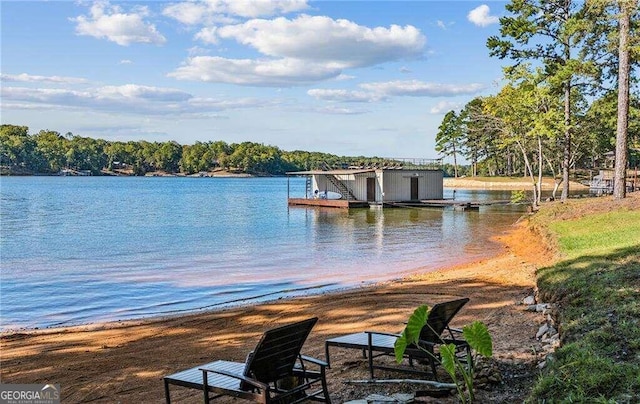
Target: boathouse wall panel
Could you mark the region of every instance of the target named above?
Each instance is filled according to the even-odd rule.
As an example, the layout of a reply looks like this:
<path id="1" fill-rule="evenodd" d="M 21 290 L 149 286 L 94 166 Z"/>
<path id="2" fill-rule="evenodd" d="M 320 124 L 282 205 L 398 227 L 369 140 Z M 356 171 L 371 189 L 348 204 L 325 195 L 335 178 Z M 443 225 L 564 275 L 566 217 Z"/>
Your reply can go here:
<path id="1" fill-rule="evenodd" d="M 341 174 L 335 175 L 335 178 L 342 182 L 353 194 L 357 200 L 365 201 L 367 198 L 367 178 L 377 176 L 373 171 L 369 173 L 347 174 Z M 342 191 L 335 186 L 327 177 L 326 175 L 312 175 L 312 186 L 313 190 L 317 190 L 321 193 L 326 190 L 332 192 L 342 193 Z"/>
<path id="2" fill-rule="evenodd" d="M 441 199 L 444 197 L 443 190 L 443 171 L 438 170 L 431 171 L 425 172 L 425 195 L 423 199 Z"/>
<path id="3" fill-rule="evenodd" d="M 443 195 L 443 175 L 441 170 L 403 170 L 401 171 L 387 171 L 383 173 L 383 183 L 384 201 L 407 201 L 416 199 L 411 193 L 411 183 L 412 179 L 417 180 L 417 199 L 438 199 L 442 199 Z"/>
<path id="4" fill-rule="evenodd" d="M 369 173 L 362 173 L 351 175 L 337 175 L 336 177 L 344 183 L 351 191 L 357 200 L 366 201 L 367 185 L 367 178 L 371 176 L 375 176 L 373 172 Z"/>

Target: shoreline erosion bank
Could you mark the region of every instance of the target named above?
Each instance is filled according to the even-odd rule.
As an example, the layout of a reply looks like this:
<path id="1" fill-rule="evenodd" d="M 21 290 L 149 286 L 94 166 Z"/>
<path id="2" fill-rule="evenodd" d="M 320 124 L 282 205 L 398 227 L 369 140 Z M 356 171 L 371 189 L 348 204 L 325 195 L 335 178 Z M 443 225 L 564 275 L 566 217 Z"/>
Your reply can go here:
<path id="1" fill-rule="evenodd" d="M 103 401 L 108 402 L 157 402 L 163 399 L 162 376 L 217 359 L 243 360 L 265 329 L 316 315 L 320 318 L 305 346 L 305 353 L 324 359 L 324 340 L 344 333 L 367 330 L 397 332 L 413 309 L 423 303 L 431 304 L 457 297 L 470 297 L 471 301 L 457 317 L 456 324 L 466 324 L 477 319 L 487 323 L 495 341 L 495 358 L 506 366 L 535 368 L 536 359 L 531 338 L 537 328 L 535 314 L 527 312 L 517 303 L 534 289 L 536 268 L 550 259 L 549 253 L 532 240 L 527 228 L 519 224 L 507 234 L 497 237 L 503 249 L 493 257 L 359 288 L 302 297 L 296 297 L 239 307 L 158 318 L 8 333 L 3 333 L 0 339 L 2 380 L 6 383 L 55 383 L 61 385 L 63 402 Z M 366 365 L 356 354 L 337 350 L 332 356 L 333 368 L 328 371 L 329 389 L 336 402 L 367 396 L 366 391 L 385 388 L 367 386 L 357 387 L 345 385 L 343 380 L 366 378 Z M 200 399 L 201 393 L 195 390 L 177 389 L 171 393 L 174 399 Z M 507 397 L 519 397 L 517 390 L 506 392 L 490 392 Z"/>

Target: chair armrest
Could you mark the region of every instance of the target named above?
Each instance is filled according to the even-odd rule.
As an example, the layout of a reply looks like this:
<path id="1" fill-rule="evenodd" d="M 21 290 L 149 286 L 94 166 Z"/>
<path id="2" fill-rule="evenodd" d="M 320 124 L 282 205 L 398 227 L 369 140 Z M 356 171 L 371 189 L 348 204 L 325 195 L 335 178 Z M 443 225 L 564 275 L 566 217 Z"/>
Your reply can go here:
<path id="1" fill-rule="evenodd" d="M 365 331 L 365 333 L 373 335 L 381 335 L 386 336 L 401 337 L 401 334 L 392 333 L 384 332 L 369 331 Z"/>
<path id="2" fill-rule="evenodd" d="M 325 361 L 305 355 L 301 354 L 300 356 L 303 361 L 312 363 L 318 365 L 322 367 L 327 367 L 328 365 Z"/>
<path id="3" fill-rule="evenodd" d="M 265 384 L 254 379 L 249 378 L 243 375 L 238 374 L 226 371 L 207 368 L 199 368 L 204 373 L 211 373 L 218 374 L 229 377 L 234 378 L 253 386 L 260 389 L 264 390 L 268 390 L 269 386 Z"/>

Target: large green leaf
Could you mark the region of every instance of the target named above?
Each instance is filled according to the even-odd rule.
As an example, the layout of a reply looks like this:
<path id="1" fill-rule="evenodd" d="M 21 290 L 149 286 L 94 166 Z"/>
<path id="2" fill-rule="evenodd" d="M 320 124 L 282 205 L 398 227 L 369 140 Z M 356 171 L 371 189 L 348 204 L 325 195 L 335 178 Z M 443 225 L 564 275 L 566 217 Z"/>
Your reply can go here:
<path id="1" fill-rule="evenodd" d="M 443 345 L 440 347 L 441 363 L 444 369 L 455 379 L 455 372 L 456 364 L 455 359 L 456 346 L 453 344 L 449 344 L 447 345 Z"/>
<path id="2" fill-rule="evenodd" d="M 472 349 L 481 355 L 488 358 L 492 356 L 492 339 L 487 327 L 485 324 L 479 321 L 475 321 L 471 324 L 463 327 L 463 336 Z"/>
<path id="3" fill-rule="evenodd" d="M 394 343 L 394 351 L 396 360 L 399 364 L 402 360 L 406 349 L 409 344 L 414 343 L 418 340 L 422 327 L 426 324 L 429 312 L 428 306 L 422 305 L 416 309 L 410 317 L 402 334 Z"/>
<path id="4" fill-rule="evenodd" d="M 394 350 L 396 362 L 398 363 L 402 362 L 407 345 L 408 345 L 405 331 L 403 331 L 402 335 L 398 338 L 396 340 L 394 344 Z"/>
<path id="5" fill-rule="evenodd" d="M 427 322 L 428 317 L 429 313 L 429 307 L 426 305 L 422 305 L 417 308 L 412 314 L 409 319 L 405 328 L 405 331 L 408 343 L 414 343 L 418 341 L 421 331 L 423 327 Z"/>

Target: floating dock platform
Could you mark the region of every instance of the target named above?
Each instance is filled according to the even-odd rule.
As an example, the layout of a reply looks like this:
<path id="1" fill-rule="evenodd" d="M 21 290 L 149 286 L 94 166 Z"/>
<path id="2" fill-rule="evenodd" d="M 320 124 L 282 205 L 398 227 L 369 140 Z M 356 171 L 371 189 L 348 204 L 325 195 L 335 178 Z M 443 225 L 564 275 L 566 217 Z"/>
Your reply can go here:
<path id="1" fill-rule="evenodd" d="M 369 203 L 365 201 L 350 200 L 342 199 L 321 199 L 289 198 L 288 201 L 289 206 L 313 206 L 320 207 L 343 208 L 349 209 L 350 208 L 356 208 L 369 207 Z"/>
<path id="2" fill-rule="evenodd" d="M 464 210 L 468 209 L 477 210 L 482 206 L 503 205 L 507 205 L 511 203 L 509 200 L 470 201 L 446 199 L 394 202 L 385 202 L 382 204 L 371 202 L 341 199 L 334 200 L 328 199 L 321 199 L 289 198 L 287 203 L 291 206 L 309 206 L 339 208 L 364 208 L 372 206 L 378 206 L 394 208 L 424 208 L 428 207 L 445 208 L 450 207 L 456 210 Z"/>
<path id="3" fill-rule="evenodd" d="M 471 201 L 447 199 L 439 199 L 435 200 L 423 200 L 417 201 L 395 202 L 385 202 L 383 206 L 394 207 L 436 207 L 440 208 L 451 207 L 455 210 L 463 210 L 467 209 L 478 210 L 482 206 L 507 205 L 511 203 L 509 200 L 499 200 L 477 201 Z"/>

